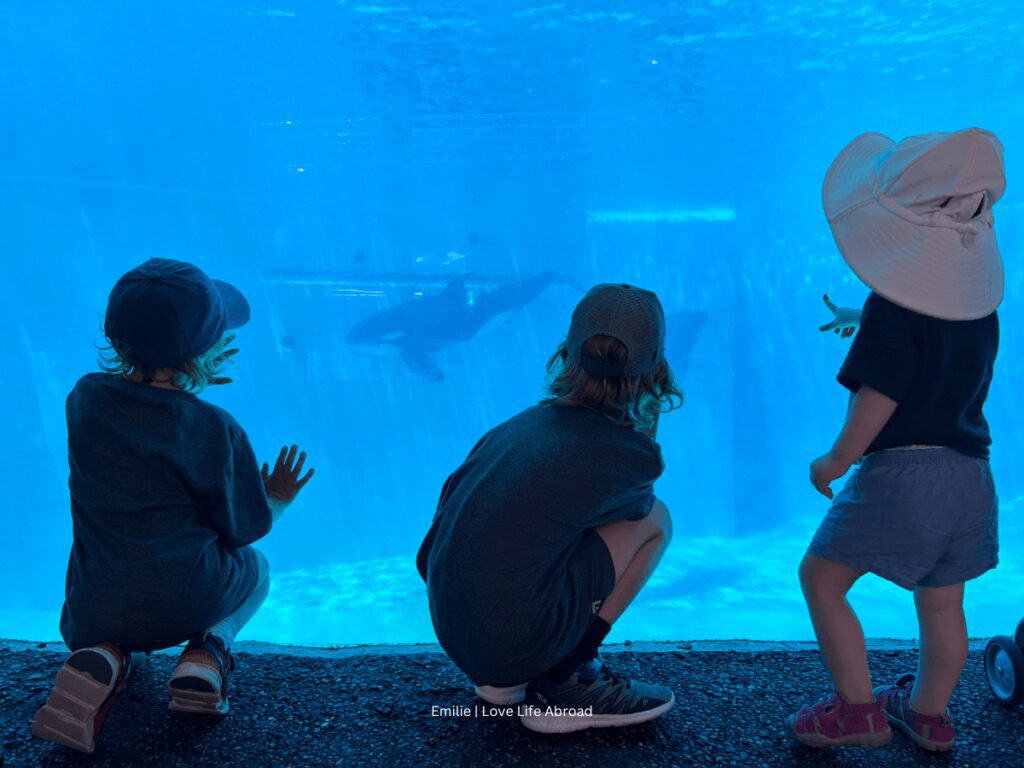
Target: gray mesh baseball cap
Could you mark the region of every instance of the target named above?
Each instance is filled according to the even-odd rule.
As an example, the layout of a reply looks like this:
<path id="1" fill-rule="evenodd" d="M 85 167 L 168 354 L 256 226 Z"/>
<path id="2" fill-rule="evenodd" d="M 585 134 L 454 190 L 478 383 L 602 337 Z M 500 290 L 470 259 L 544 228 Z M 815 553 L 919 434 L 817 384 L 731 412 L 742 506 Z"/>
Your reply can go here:
<path id="1" fill-rule="evenodd" d="M 653 372 L 664 358 L 665 321 L 662 306 L 653 292 L 626 284 L 598 284 L 587 293 L 574 310 L 566 342 L 568 357 L 588 371 L 600 375 L 619 377 Z M 598 335 L 614 337 L 626 347 L 628 354 L 626 363 L 618 364 L 583 356 L 582 345 L 589 339 Z"/>

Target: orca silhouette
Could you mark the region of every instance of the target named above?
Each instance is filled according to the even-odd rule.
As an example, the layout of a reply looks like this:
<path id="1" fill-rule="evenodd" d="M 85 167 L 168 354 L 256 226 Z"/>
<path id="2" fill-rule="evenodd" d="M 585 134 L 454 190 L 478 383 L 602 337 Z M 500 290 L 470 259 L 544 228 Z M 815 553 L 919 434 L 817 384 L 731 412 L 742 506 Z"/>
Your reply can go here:
<path id="1" fill-rule="evenodd" d="M 525 279 L 479 293 L 470 292 L 465 285 L 468 276 L 456 276 L 439 293 L 415 298 L 374 313 L 358 322 L 344 337 L 347 345 L 381 352 L 396 351 L 410 370 L 432 381 L 442 381 L 445 375 L 432 356 L 436 352 L 470 340 L 506 322 L 554 283 L 568 284 L 557 272 L 548 270 Z"/>

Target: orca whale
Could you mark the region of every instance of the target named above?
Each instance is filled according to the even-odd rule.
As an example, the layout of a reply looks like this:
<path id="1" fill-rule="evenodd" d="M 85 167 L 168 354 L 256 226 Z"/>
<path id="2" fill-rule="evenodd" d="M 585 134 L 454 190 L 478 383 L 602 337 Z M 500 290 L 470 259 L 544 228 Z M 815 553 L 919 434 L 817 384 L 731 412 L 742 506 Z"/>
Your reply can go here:
<path id="1" fill-rule="evenodd" d="M 345 344 L 366 350 L 397 352 L 410 370 L 432 381 L 442 381 L 445 375 L 432 356 L 439 351 L 470 340 L 506 322 L 549 287 L 555 283 L 569 284 L 557 272 L 548 270 L 530 277 L 478 293 L 467 289 L 465 276 L 454 277 L 439 293 L 413 298 L 369 315 L 357 323 L 345 336 Z"/>

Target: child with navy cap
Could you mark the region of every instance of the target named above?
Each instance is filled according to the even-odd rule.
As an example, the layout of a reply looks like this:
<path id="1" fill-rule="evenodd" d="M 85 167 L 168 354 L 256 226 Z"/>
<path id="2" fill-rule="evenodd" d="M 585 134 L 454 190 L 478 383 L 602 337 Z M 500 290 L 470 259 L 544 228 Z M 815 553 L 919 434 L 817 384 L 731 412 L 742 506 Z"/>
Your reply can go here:
<path id="1" fill-rule="evenodd" d="M 813 625 L 835 689 L 829 697 L 795 711 L 787 721 L 795 739 L 809 746 L 883 746 L 896 728 L 925 750 L 947 751 L 955 744 L 955 726 L 947 708 L 967 658 L 968 637 L 963 607 L 965 585 L 998 564 L 997 495 L 989 463 L 990 431 L 983 410 L 993 375 L 999 339 L 997 310 L 1003 295 L 1003 268 L 995 234 L 992 208 L 1004 192 L 1003 147 L 987 130 L 968 130 L 909 137 L 898 142 L 876 133 L 863 134 L 848 145 L 833 163 L 825 179 L 822 201 L 837 244 L 848 265 L 872 290 L 861 313 L 827 304 L 837 317 L 821 328 L 847 336 L 860 326 L 837 380 L 851 392 L 846 421 L 831 449 L 810 465 L 810 481 L 832 503 L 800 565 L 800 578 Z M 921 633 L 918 670 L 872 689 L 862 628 L 845 595 L 869 571 L 912 592 Z M 830 485 L 855 465 L 855 470 L 835 499 Z"/>
<path id="2" fill-rule="evenodd" d="M 147 652 L 188 642 L 169 684 L 172 710 L 223 715 L 229 711 L 225 680 L 233 665 L 229 649 L 237 632 L 250 620 L 268 594 L 268 561 L 250 545 L 263 537 L 313 474 L 312 468 L 300 478 L 306 455 L 283 447 L 272 471 L 259 466 L 244 430 L 227 412 L 196 397 L 205 386 L 229 383 L 220 370 L 238 350 L 229 348 L 234 335 L 225 333 L 248 322 L 250 309 L 243 295 L 228 283 L 212 280 L 195 265 L 153 258 L 121 277 L 110 294 L 104 325 L 110 352 L 102 372 L 87 374 L 78 381 L 67 400 L 73 539 L 60 632 L 72 653 L 60 671 L 46 704 L 36 713 L 32 732 L 43 738 L 91 753 L 105 716 L 125 684 L 133 652 Z"/>
<path id="3" fill-rule="evenodd" d="M 434 521 L 418 553 L 417 566 L 427 585 L 432 622 L 442 647 L 475 684 L 478 696 L 493 704 L 519 704 L 520 720 L 533 731 L 562 732 L 643 722 L 664 714 L 675 701 L 670 688 L 628 680 L 609 671 L 597 650 L 613 624 L 641 590 L 670 543 L 671 523 L 667 507 L 654 496 L 653 485 L 664 469 L 655 433 L 659 413 L 677 406 L 682 400 L 664 356 L 665 317 L 655 293 L 626 285 L 598 285 L 587 294 L 574 311 L 568 336 L 549 361 L 549 397 L 486 433 L 444 485 Z"/>

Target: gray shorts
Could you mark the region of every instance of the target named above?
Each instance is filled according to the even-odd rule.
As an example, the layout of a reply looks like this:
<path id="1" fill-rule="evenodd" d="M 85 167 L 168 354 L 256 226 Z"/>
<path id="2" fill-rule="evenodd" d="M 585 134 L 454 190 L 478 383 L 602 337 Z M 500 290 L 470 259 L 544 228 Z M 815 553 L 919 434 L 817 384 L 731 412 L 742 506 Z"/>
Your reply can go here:
<path id="1" fill-rule="evenodd" d="M 858 569 L 870 571 L 905 588 L 946 586 L 976 578 L 998 564 L 997 499 L 989 462 L 942 447 L 882 450 L 865 456 L 836 498 L 808 548 L 808 553 Z"/>

